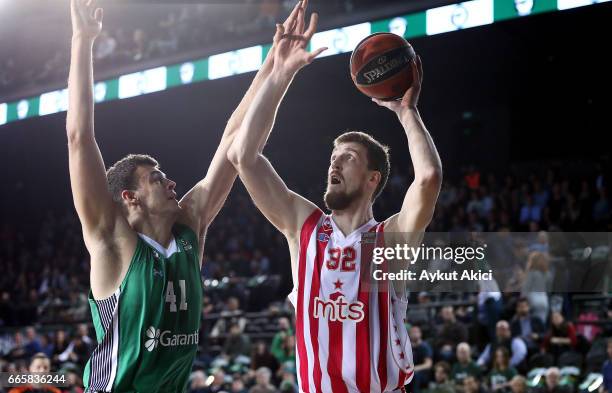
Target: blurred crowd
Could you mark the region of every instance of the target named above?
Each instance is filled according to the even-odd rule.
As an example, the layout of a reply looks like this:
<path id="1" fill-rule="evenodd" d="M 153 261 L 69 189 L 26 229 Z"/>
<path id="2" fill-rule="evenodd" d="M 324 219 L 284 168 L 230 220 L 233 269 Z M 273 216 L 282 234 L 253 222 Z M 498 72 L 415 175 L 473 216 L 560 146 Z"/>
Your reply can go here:
<path id="1" fill-rule="evenodd" d="M 238 45 L 248 46 L 245 40 L 265 32 L 271 33 L 266 39 L 271 40 L 274 25 L 288 14 L 295 4 L 293 0 L 248 0 L 239 3 L 205 2 L 198 4 L 184 4 L 150 7 L 143 13 L 141 8 L 119 8 L 106 10 L 103 31 L 96 41 L 93 54 L 96 72 L 107 74 L 116 69 L 157 59 L 161 62 L 166 58 L 187 53 L 205 52 L 234 42 Z M 67 78 L 70 54 L 68 42 L 62 43 L 55 40 L 53 44 L 38 53 L 6 53 L 0 60 L 0 90 L 3 94 L 16 93 L 20 90 L 52 83 L 64 83 Z M 376 5 L 372 0 L 330 0 L 323 2 L 315 2 L 312 6 L 329 17 L 339 14 L 344 14 Z M 239 47 L 229 47 L 224 50 L 235 49 Z"/>
<path id="2" fill-rule="evenodd" d="M 556 231 L 611 231 L 610 202 L 607 195 L 609 162 L 581 163 L 579 176 L 561 166 L 539 164 L 542 173 L 525 167 L 506 173 L 491 173 L 470 167 L 446 178 L 430 230 L 442 232 L 487 231 L 523 231 L 535 233 L 533 240 L 521 257 L 526 275 L 550 278 L 523 281 L 517 286 L 500 279 L 498 288 L 480 287 L 466 293 L 430 291 L 412 292 L 407 318 L 416 368 L 412 389 L 416 392 L 456 393 L 578 393 L 586 390 L 580 385 L 594 372 L 612 382 L 610 362 L 612 347 L 604 338 L 611 336 L 612 298 L 606 295 L 587 304 L 569 293 L 555 293 L 549 286 L 537 287 L 539 282 L 555 279 L 554 261 L 547 238 Z M 199 351 L 190 382 L 190 392 L 296 392 L 294 318 L 286 297 L 292 285 L 285 239 L 257 212 L 243 189 L 234 191 L 208 234 L 202 278 L 205 289 Z M 62 214 L 49 212 L 41 222 L 25 227 L 16 222 L 3 222 L 0 232 L 0 371 L 27 370 L 33 358 L 37 362 L 49 362 L 50 369 L 70 372 L 74 387 L 66 391 L 78 392 L 83 368 L 95 341 L 87 301 L 89 263 L 76 216 L 72 211 Z M 385 217 L 399 208 L 411 175 L 394 167 L 386 189 L 375 205 L 376 217 Z"/>

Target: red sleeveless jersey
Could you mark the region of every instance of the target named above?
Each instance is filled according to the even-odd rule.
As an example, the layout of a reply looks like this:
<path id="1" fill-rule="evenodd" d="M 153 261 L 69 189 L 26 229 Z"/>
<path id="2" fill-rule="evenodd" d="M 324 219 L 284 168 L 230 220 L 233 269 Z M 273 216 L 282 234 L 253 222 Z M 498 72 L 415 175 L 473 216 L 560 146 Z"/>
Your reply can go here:
<path id="1" fill-rule="evenodd" d="M 297 373 L 300 392 L 315 393 L 381 392 L 402 391 L 404 385 L 412 380 L 413 370 L 412 350 L 405 325 L 407 301 L 403 296 L 396 296 L 392 285 L 379 283 L 371 290 L 367 291 L 360 281 L 361 268 L 366 269 L 361 260 L 361 236 L 367 232 L 375 232 L 378 239 L 382 238 L 384 224 L 371 220 L 345 237 L 336 226 L 331 215 L 325 215 L 318 209 L 303 223 L 299 243 L 298 283 L 289 297 L 296 310 Z"/>

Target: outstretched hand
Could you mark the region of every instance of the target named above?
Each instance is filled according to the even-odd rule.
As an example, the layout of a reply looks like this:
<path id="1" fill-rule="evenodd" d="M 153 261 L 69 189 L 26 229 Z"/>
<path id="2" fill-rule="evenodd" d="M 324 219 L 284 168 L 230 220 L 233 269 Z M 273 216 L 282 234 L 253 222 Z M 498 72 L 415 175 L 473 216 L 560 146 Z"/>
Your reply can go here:
<path id="1" fill-rule="evenodd" d="M 73 32 L 73 36 L 81 36 L 93 40 L 98 36 L 101 31 L 102 27 L 103 12 L 102 8 L 96 7 L 95 0 L 70 0 L 71 4 L 71 16 Z"/>
<path id="2" fill-rule="evenodd" d="M 306 65 L 311 63 L 320 53 L 327 49 L 326 47 L 320 48 L 312 52 L 308 52 L 307 46 L 316 31 L 318 19 L 318 14 L 312 13 L 308 27 L 305 31 L 305 14 L 308 0 L 302 0 L 297 4 L 288 18 L 283 24 L 277 24 L 276 31 L 273 42 L 274 58 L 274 71 L 291 77 Z"/>
<path id="3" fill-rule="evenodd" d="M 393 101 L 384 101 L 374 98 L 371 99 L 379 105 L 387 108 L 395 112 L 399 116 L 401 117 L 402 113 L 408 110 L 413 110 L 417 108 L 420 93 L 423 79 L 423 70 L 420 56 L 417 55 L 415 59 L 411 64 L 413 80 L 411 87 L 405 93 L 401 100 Z"/>

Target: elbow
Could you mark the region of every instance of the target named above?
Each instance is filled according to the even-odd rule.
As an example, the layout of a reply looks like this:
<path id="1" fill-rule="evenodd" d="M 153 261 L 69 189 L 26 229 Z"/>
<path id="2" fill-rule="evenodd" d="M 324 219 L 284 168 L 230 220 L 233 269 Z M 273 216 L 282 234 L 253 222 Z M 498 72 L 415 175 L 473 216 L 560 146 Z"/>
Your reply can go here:
<path id="1" fill-rule="evenodd" d="M 81 132 L 79 132 L 78 128 L 70 125 L 69 123 L 66 128 L 67 133 L 68 147 L 77 146 L 82 142 L 83 136 Z"/>
<path id="2" fill-rule="evenodd" d="M 238 170 L 245 167 L 254 164 L 255 159 L 249 155 L 245 148 L 243 148 L 239 143 L 233 143 L 230 147 L 227 152 L 227 158 L 234 167 Z"/>
<path id="3" fill-rule="evenodd" d="M 440 189 L 442 184 L 443 178 L 442 167 L 434 167 L 427 170 L 420 174 L 416 180 L 421 187 L 425 188 L 436 189 Z"/>

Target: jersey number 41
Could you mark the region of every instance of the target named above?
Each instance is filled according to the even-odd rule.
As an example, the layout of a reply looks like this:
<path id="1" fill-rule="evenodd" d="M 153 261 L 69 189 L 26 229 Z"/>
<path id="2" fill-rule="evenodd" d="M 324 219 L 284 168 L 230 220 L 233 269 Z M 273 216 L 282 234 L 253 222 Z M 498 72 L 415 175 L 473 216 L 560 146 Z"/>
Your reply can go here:
<path id="1" fill-rule="evenodd" d="M 177 312 L 176 298 L 173 281 L 168 281 L 167 286 L 165 301 L 170 303 L 170 312 Z M 186 287 L 185 280 L 179 280 L 179 283 L 181 295 L 181 299 L 179 307 L 180 310 L 187 310 L 186 293 Z"/>

